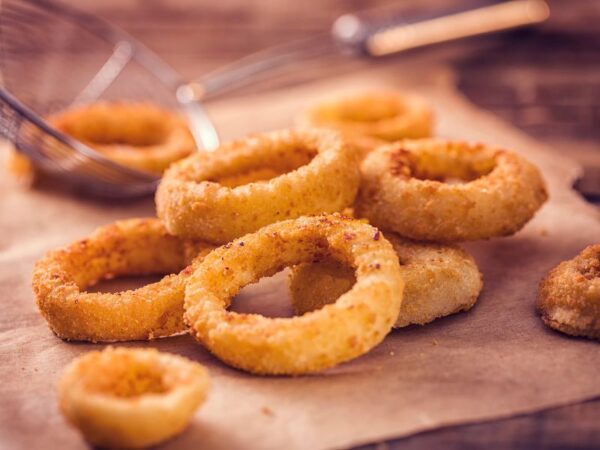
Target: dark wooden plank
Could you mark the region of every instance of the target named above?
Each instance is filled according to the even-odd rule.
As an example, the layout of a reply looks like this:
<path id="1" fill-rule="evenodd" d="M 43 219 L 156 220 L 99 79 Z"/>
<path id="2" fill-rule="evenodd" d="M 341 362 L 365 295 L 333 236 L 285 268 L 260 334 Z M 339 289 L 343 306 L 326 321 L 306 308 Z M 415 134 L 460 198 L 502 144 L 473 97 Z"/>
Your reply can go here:
<path id="1" fill-rule="evenodd" d="M 597 449 L 600 444 L 600 428 L 598 424 L 600 413 L 599 400 L 550 410 L 531 415 L 512 418 L 493 422 L 451 427 L 416 435 L 402 439 L 359 447 L 357 450 L 415 450 L 419 449 L 438 450 L 463 450 L 485 448 L 489 450 L 520 450 Z"/>

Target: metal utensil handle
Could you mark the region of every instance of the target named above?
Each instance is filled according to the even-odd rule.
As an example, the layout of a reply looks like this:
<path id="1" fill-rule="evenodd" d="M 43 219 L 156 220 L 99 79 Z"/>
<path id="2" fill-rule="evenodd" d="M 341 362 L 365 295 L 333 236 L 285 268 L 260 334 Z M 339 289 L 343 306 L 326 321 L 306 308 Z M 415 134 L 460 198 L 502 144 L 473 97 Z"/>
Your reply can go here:
<path id="1" fill-rule="evenodd" d="M 178 99 L 183 102 L 204 100 L 252 83 L 257 79 L 292 62 L 300 61 L 336 51 L 338 47 L 356 54 L 377 57 L 427 45 L 539 23 L 547 19 L 549 15 L 549 7 L 544 0 L 479 1 L 469 2 L 461 8 L 427 11 L 426 15 L 387 13 L 384 18 L 373 16 L 367 13 L 355 13 L 342 16 L 336 20 L 329 35 L 315 36 L 305 40 L 292 42 L 255 53 L 196 80 L 181 86 L 178 91 Z"/>
<path id="2" fill-rule="evenodd" d="M 461 8 L 445 9 L 430 13 L 425 17 L 412 17 L 408 14 L 401 15 L 396 14 L 383 21 L 358 13 L 344 15 L 337 19 L 332 28 L 333 37 L 344 48 L 360 54 L 377 57 L 391 54 L 423 46 L 535 24 L 545 21 L 549 16 L 549 5 L 543 0 L 514 0 L 498 2 L 493 2 L 487 1 L 469 2 Z"/>
<path id="3" fill-rule="evenodd" d="M 292 63 L 296 63 L 313 58 L 319 57 L 336 51 L 330 36 L 324 33 L 304 39 L 292 41 L 262 50 L 248 55 L 188 83 L 181 86 L 177 89 L 177 98 L 182 103 L 195 102 L 209 99 L 230 91 L 249 85 L 267 75 Z"/>

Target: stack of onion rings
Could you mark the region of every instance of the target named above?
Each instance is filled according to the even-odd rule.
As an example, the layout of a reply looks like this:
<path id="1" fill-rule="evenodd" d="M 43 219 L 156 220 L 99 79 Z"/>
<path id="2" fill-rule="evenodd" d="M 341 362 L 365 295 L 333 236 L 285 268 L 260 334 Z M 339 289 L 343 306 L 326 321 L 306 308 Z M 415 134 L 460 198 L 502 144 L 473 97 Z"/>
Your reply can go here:
<path id="1" fill-rule="evenodd" d="M 279 222 L 265 227 L 255 233 L 247 235 L 211 252 L 198 267 L 188 281 L 185 297 L 185 317 L 195 337 L 210 351 L 229 365 L 257 374 L 300 374 L 318 371 L 357 357 L 368 351 L 383 339 L 397 319 L 401 304 L 403 284 L 397 257 L 392 247 L 376 229 L 364 223 L 337 215 L 323 215 Z M 261 277 L 271 275 L 287 266 L 319 259 L 328 256 L 354 268 L 356 279 L 354 286 L 334 303 L 300 317 L 288 318 L 269 318 L 256 314 L 243 314 L 226 311 L 231 299 L 243 286 L 258 281 Z"/>
<path id="2" fill-rule="evenodd" d="M 482 277 L 473 259 L 468 253 L 456 246 L 411 242 L 392 233 L 386 233 L 385 237 L 393 246 L 399 258 L 402 275 L 405 282 L 403 301 L 399 316 L 394 326 L 398 328 L 414 324 L 424 325 L 438 318 L 469 309 L 475 304 L 483 286 Z M 321 261 L 295 266 L 292 271 L 290 282 L 293 306 L 296 313 L 303 314 L 315 310 L 333 302 L 340 296 L 349 290 L 355 281 L 352 269 L 330 259 L 326 259 Z"/>
<path id="3" fill-rule="evenodd" d="M 109 348 L 101 352 L 91 352 L 71 363 L 64 372 L 59 385 L 59 397 L 60 409 L 69 422 L 79 429 L 89 443 L 106 448 L 142 448 L 157 444 L 178 434 L 187 426 L 197 408 L 203 403 L 209 388 L 209 378 L 207 370 L 200 365 L 182 357 L 149 349 Z"/>
<path id="4" fill-rule="evenodd" d="M 39 309 L 53 331 L 64 340 L 105 341 L 146 340 L 190 331 L 203 346 L 228 365 L 256 374 L 289 375 L 313 373 L 359 357 L 378 345 L 393 328 L 425 323 L 473 307 L 483 287 L 481 274 L 472 258 L 457 246 L 414 242 L 409 239 L 446 243 L 510 235 L 523 227 L 547 199 L 545 184 L 537 169 L 515 153 L 476 144 L 436 139 L 416 139 L 431 136 L 433 111 L 420 97 L 394 92 L 375 92 L 317 105 L 297 119 L 298 128 L 254 135 L 224 144 L 216 152 L 193 153 L 195 145 L 189 130 L 181 118 L 148 104 L 104 103 L 72 109 L 48 118 L 51 124 L 121 164 L 156 173 L 166 171 L 155 196 L 158 219 L 131 219 L 100 228 L 89 237 L 46 255 L 34 268 L 33 287 Z M 158 443 L 182 431 L 207 393 L 208 377 L 205 368 L 179 357 L 150 350 L 109 349 L 82 357 L 68 367 L 58 389 L 62 413 L 94 445 L 137 448 Z M 594 246 L 552 271 L 541 286 L 538 306 L 547 325 L 571 334 L 600 338 L 600 246 Z M 227 311 L 233 297 L 245 286 L 292 266 L 291 287 L 295 318 L 275 318 Z M 121 275 L 172 274 L 142 288 L 116 293 L 90 293 L 83 290 L 100 280 Z M 352 206 L 360 220 L 336 213 Z M 26 161 L 14 159 L 14 169 L 27 173 Z"/>
<path id="5" fill-rule="evenodd" d="M 275 222 L 305 215 L 339 211 L 353 202 L 358 188 L 359 181 L 358 154 L 351 150 L 340 136 L 330 131 L 305 130 L 301 131 L 285 130 L 257 135 L 228 143 L 213 153 L 198 153 L 173 165 L 165 174 L 156 194 L 157 215 L 163 219 L 169 232 L 175 235 L 200 239 L 221 244 Z M 276 177 L 264 180 L 272 175 Z"/>
<path id="6" fill-rule="evenodd" d="M 78 241 L 63 249 L 51 252 L 36 264 L 33 275 L 33 288 L 39 309 L 54 333 L 65 340 L 80 340 L 98 342 L 154 339 L 179 333 L 187 330 L 183 321 L 183 303 L 185 283 L 193 268 L 212 247 L 203 243 L 186 241 L 168 234 L 161 222 L 156 219 L 130 219 L 100 228 L 86 239 Z M 130 291 L 115 293 L 88 293 L 81 290 L 103 279 L 127 275 L 163 274 L 176 272 L 155 283 Z"/>
<path id="7" fill-rule="evenodd" d="M 196 148 L 195 142 L 184 119 L 173 113 L 149 103 L 130 103 L 126 102 L 112 103 L 101 102 L 71 109 L 53 115 L 48 118 L 49 123 L 60 131 L 81 141 L 117 163 L 140 170 L 161 174 L 172 163 L 193 153 Z"/>
<path id="8" fill-rule="evenodd" d="M 563 262 L 551 271 L 541 284 L 537 303 L 537 307 L 545 324 L 561 332 L 576 336 L 583 336 L 595 339 L 600 339 L 600 244 L 589 246 L 573 259 Z"/>
<path id="9" fill-rule="evenodd" d="M 482 239 L 513 234 L 524 226 L 547 199 L 547 194 L 544 182 L 537 168 L 515 153 L 488 147 L 484 145 L 438 139 L 408 140 L 378 148 L 362 162 L 362 185 L 354 208 L 358 216 L 366 218 L 374 225 L 412 239 L 443 242 L 464 241 Z M 457 179 L 465 183 L 453 184 L 446 181 Z"/>

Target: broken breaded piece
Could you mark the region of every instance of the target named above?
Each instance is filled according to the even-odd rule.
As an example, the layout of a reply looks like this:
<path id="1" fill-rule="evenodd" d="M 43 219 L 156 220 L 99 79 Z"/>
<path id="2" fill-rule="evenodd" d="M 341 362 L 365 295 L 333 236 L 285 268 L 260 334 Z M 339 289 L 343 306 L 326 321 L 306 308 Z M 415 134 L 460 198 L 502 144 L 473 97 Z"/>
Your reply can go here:
<path id="1" fill-rule="evenodd" d="M 600 244 L 589 246 L 573 259 L 562 262 L 541 281 L 537 307 L 545 324 L 554 329 L 570 335 L 587 337 L 594 339 L 600 339 Z"/>

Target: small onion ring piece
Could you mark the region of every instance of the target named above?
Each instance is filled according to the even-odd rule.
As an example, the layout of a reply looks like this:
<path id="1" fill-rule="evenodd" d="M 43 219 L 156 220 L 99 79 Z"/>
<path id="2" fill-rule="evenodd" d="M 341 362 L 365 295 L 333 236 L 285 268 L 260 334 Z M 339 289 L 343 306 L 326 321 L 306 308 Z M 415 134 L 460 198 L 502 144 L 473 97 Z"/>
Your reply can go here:
<path id="1" fill-rule="evenodd" d="M 583 336 L 594 339 L 600 339 L 600 244 L 589 246 L 573 259 L 562 262 L 548 274 L 541 283 L 537 303 L 537 307 L 545 324 L 554 329 L 575 336 Z"/>
<path id="2" fill-rule="evenodd" d="M 116 348 L 109 347 L 100 352 L 94 351 L 76 359 L 65 369 L 59 384 L 59 403 L 61 412 L 70 423 L 77 428 L 90 443 L 106 448 L 142 448 L 157 444 L 178 434 L 188 425 L 194 413 L 203 402 L 209 389 L 209 373 L 203 366 L 180 356 L 159 352 L 154 349 Z"/>

